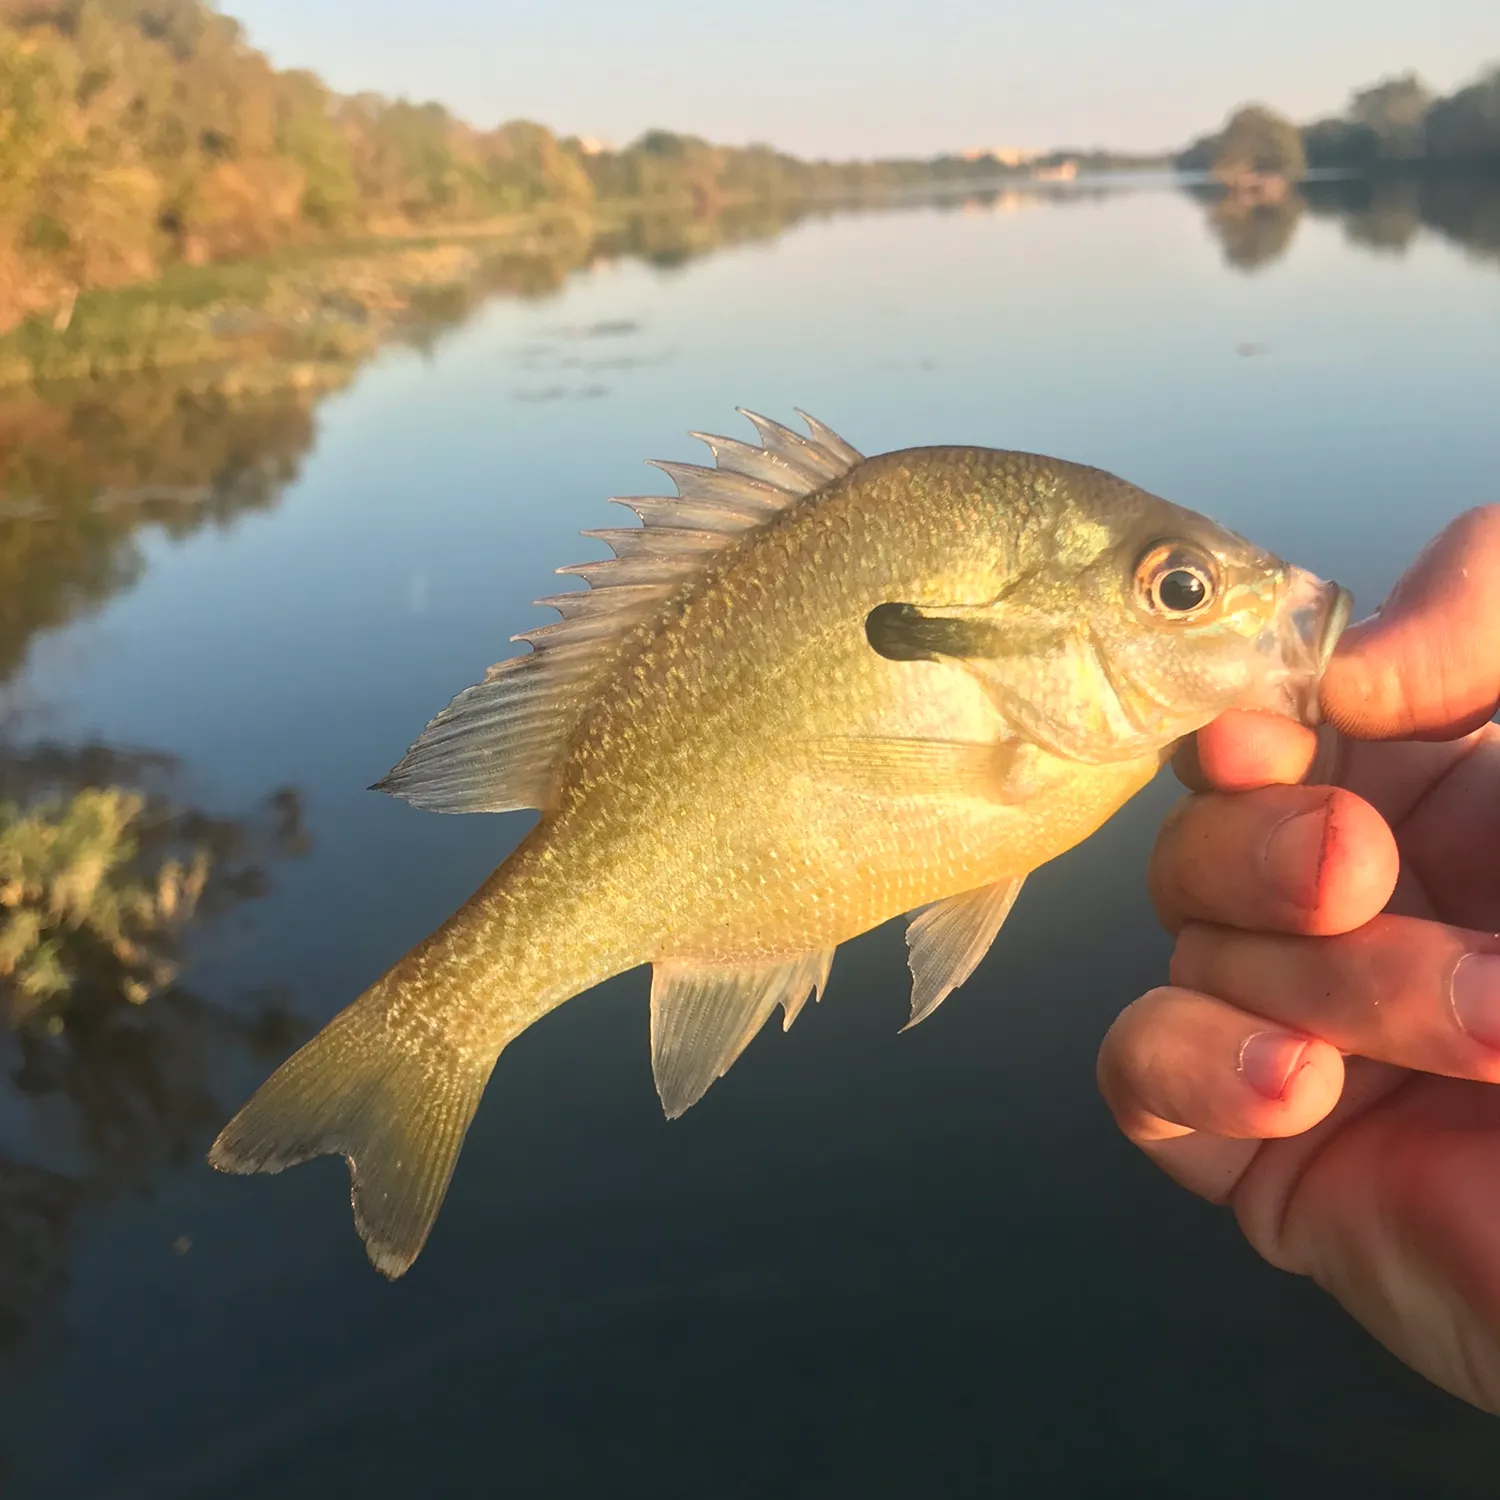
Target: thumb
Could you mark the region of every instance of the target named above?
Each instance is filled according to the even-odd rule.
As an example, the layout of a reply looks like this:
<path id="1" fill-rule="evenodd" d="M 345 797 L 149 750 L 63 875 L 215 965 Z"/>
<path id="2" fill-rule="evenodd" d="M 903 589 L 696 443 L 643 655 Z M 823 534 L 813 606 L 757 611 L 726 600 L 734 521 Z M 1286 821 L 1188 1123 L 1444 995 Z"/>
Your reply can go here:
<path id="1" fill-rule="evenodd" d="M 1432 541 L 1398 583 L 1377 615 L 1347 630 L 1326 669 L 1320 696 L 1326 719 L 1348 736 L 1363 739 L 1452 739 L 1467 733 L 1493 718 L 1500 703 L 1500 504 L 1462 514 Z"/>

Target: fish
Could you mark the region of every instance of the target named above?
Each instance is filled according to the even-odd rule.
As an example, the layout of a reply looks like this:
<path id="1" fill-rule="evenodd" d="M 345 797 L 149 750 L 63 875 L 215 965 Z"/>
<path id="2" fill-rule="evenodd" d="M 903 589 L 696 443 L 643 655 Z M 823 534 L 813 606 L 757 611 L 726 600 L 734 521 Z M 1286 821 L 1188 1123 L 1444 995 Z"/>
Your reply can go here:
<path id="1" fill-rule="evenodd" d="M 225 1126 L 208 1159 L 227 1173 L 275 1172 L 324 1153 L 347 1158 L 355 1223 L 373 1265 L 392 1279 L 408 1270 L 430 1234 L 471 1119 L 503 1048 L 557 1006 L 612 976 L 650 964 L 649 1030 L 653 1077 L 667 1118 L 681 1117 L 731 1066 L 779 1007 L 789 1029 L 810 995 L 822 999 L 838 945 L 906 914 L 913 1026 L 930 1016 L 986 956 L 1030 872 L 1084 840 L 1154 777 L 1176 742 L 1232 707 L 1264 708 L 1314 722 L 1320 671 L 1349 615 L 1349 594 L 1206 519 L 1096 468 L 1032 454 L 969 446 L 916 447 L 868 457 L 804 412 L 805 434 L 742 409 L 757 442 L 700 434 L 713 463 L 658 462 L 678 494 L 624 498 L 640 524 L 586 532 L 614 556 L 558 570 L 589 585 L 543 599 L 561 618 L 513 638 L 526 645 L 442 709 L 378 788 L 417 807 L 450 814 L 536 809 L 540 819 L 472 897 L 284 1063 Z"/>

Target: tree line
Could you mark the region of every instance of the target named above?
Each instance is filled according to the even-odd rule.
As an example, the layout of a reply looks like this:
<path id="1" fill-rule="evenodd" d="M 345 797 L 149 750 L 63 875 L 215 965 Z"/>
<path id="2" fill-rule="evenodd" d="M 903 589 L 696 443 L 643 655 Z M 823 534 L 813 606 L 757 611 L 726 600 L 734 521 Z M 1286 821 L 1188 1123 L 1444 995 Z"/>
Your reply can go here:
<path id="1" fill-rule="evenodd" d="M 197 264 L 258 255 L 296 242 L 472 223 L 533 212 L 588 212 L 601 202 L 626 201 L 641 212 L 706 216 L 736 202 L 789 202 L 827 196 L 866 198 L 1019 170 L 994 158 L 840 163 L 800 160 L 766 146 L 731 148 L 657 129 L 616 151 L 521 120 L 480 131 L 437 104 L 335 94 L 307 70 L 278 71 L 247 41 L 240 24 L 198 0 L 0 0 L 0 334 L 29 315 L 59 316 L 79 291 L 148 281 L 173 263 Z"/>
<path id="2" fill-rule="evenodd" d="M 0 0 L 0 335 L 30 316 L 64 324 L 78 292 L 151 281 L 167 268 L 258 256 L 288 245 L 368 234 L 415 232 L 539 213 L 588 216 L 602 205 L 628 205 L 634 214 L 704 220 L 738 204 L 785 205 L 826 198 L 862 201 L 1019 175 L 1067 162 L 1086 170 L 1169 161 L 1061 151 L 1024 165 L 990 156 L 843 162 L 801 160 L 762 144 L 737 149 L 658 129 L 617 151 L 522 120 L 480 131 L 437 104 L 335 94 L 309 71 L 279 71 L 247 41 L 240 24 L 198 0 Z M 1355 95 L 1347 115 L 1297 129 L 1268 110 L 1251 108 L 1177 158 L 1181 165 L 1296 179 L 1308 165 L 1367 168 L 1394 163 L 1500 165 L 1500 73 L 1499 69 L 1446 99 L 1434 96 L 1414 77 L 1391 79 Z"/>
<path id="3" fill-rule="evenodd" d="M 1262 104 L 1245 105 L 1234 112 L 1221 130 L 1198 138 L 1176 158 L 1183 170 L 1209 170 L 1233 189 L 1273 180 L 1296 182 L 1311 169 L 1339 169 L 1369 174 L 1400 172 L 1500 172 L 1500 66 L 1495 66 L 1449 96 L 1438 95 L 1413 72 L 1386 78 L 1353 94 L 1344 113 L 1300 126 Z"/>

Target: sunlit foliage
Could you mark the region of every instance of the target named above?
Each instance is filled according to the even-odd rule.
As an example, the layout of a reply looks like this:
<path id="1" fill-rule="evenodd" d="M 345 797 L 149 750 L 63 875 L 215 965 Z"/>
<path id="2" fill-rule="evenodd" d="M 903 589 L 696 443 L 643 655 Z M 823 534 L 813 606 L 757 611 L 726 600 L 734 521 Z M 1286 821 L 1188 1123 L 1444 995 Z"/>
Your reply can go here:
<path id="1" fill-rule="evenodd" d="M 0 0 L 0 334 L 29 317 L 66 329 L 81 294 L 150 280 L 175 263 L 199 266 L 335 236 L 417 232 L 539 215 L 589 213 L 602 202 L 638 217 L 708 220 L 735 206 L 859 200 L 1031 170 L 993 157 L 842 163 L 802 161 L 761 145 L 734 149 L 656 129 L 620 150 L 556 135 L 540 124 L 518 120 L 481 132 L 434 103 L 334 94 L 308 71 L 279 72 L 247 43 L 238 24 L 197 0 Z M 1096 152 L 1086 165 L 1117 164 Z"/>
<path id="2" fill-rule="evenodd" d="M 106 960 L 122 998 L 140 1004 L 173 980 L 177 969 L 163 946 L 194 913 L 209 873 L 209 851 L 198 847 L 185 860 L 169 857 L 149 871 L 138 868 L 136 827 L 146 806 L 142 794 L 119 788 L 81 790 L 69 801 L 43 804 L 24 812 L 13 805 L 0 805 L 0 990 L 14 1025 L 66 997 L 78 981 L 81 965 Z"/>
<path id="3" fill-rule="evenodd" d="M 1292 122 L 1261 104 L 1250 104 L 1237 109 L 1218 133 L 1201 138 L 1178 157 L 1179 168 L 1208 172 L 1231 190 L 1243 190 L 1254 184 L 1295 182 L 1303 176 L 1307 165 L 1301 134 Z"/>
<path id="4" fill-rule="evenodd" d="M 175 261 L 199 265 L 350 230 L 468 221 L 550 205 L 585 205 L 594 191 L 580 158 L 541 126 L 515 122 L 486 133 L 469 128 L 438 105 L 336 97 L 310 72 L 278 72 L 246 42 L 238 23 L 193 0 L 0 0 L 0 330 L 38 313 L 65 324 L 78 292 L 147 280 Z"/>

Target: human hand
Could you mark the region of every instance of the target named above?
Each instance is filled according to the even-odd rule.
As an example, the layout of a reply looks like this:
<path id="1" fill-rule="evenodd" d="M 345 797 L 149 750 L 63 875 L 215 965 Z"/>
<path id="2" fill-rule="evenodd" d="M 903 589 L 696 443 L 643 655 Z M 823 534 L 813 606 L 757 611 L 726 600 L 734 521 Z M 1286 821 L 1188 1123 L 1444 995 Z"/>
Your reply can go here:
<path id="1" fill-rule="evenodd" d="M 1123 1131 L 1176 1180 L 1211 1201 L 1229 1203 L 1251 1245 L 1272 1264 L 1314 1278 L 1391 1351 L 1437 1384 L 1481 1407 L 1500 1412 L 1500 1088 L 1500 866 L 1500 566 L 1500 505 L 1461 516 L 1423 552 L 1376 618 L 1348 630 L 1326 671 L 1321 697 L 1329 724 L 1318 734 L 1270 714 L 1227 714 L 1179 753 L 1177 772 L 1194 791 L 1167 819 L 1152 857 L 1149 882 L 1158 914 L 1176 939 L 1169 984 L 1127 1007 L 1106 1036 L 1099 1058 L 1099 1084 Z"/>

